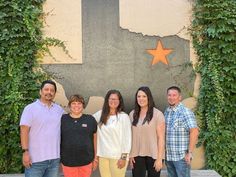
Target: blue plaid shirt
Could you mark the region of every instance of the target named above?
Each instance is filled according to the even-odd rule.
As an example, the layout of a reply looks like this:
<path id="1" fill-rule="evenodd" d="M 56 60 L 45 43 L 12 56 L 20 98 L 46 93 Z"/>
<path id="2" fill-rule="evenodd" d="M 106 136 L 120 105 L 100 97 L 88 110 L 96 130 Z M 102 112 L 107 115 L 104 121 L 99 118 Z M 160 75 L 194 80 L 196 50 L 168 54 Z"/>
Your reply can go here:
<path id="1" fill-rule="evenodd" d="M 164 114 L 166 122 L 166 160 L 169 161 L 178 161 L 184 158 L 185 154 L 188 149 L 189 143 L 189 132 L 191 128 L 196 128 L 197 124 L 193 112 L 187 108 L 181 103 L 176 106 L 176 107 L 172 108 L 168 107 L 166 110 Z"/>

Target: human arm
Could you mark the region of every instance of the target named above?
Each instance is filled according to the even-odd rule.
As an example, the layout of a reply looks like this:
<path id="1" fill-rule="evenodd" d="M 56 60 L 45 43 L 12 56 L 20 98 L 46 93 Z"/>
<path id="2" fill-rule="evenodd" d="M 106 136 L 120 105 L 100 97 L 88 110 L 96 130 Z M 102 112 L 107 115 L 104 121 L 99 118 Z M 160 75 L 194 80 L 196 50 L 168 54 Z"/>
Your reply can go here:
<path id="1" fill-rule="evenodd" d="M 118 166 L 118 168 L 122 168 L 125 167 L 125 166 L 127 162 L 126 162 L 128 158 L 128 154 L 130 153 L 131 147 L 131 123 L 128 115 L 123 113 L 120 115 L 121 121 L 121 126 L 122 124 L 121 131 L 121 151 L 122 153 L 120 159 L 119 159 L 117 164 Z"/>
<path id="2" fill-rule="evenodd" d="M 188 163 L 186 164 L 190 164 L 192 157 L 192 153 L 194 149 L 196 144 L 197 144 L 199 132 L 199 128 L 197 126 L 196 128 L 192 128 L 190 129 L 189 142 L 189 147 L 187 152 L 185 156 L 185 161 Z"/>
<path id="3" fill-rule="evenodd" d="M 164 116 L 162 113 L 158 116 L 160 117 L 157 127 L 156 134 L 157 132 L 157 136 L 158 142 L 157 140 L 158 146 L 158 151 L 157 158 L 154 163 L 154 167 L 156 171 L 160 171 L 163 166 L 163 162 L 162 162 L 164 154 L 165 144 L 165 123 Z"/>
<path id="4" fill-rule="evenodd" d="M 130 157 L 129 160 L 129 165 L 131 169 L 133 169 L 135 161 L 134 157 Z M 132 110 L 129 115 L 130 120 L 131 124 L 131 130 L 132 130 L 132 128 L 133 116 L 134 110 Z M 132 153 L 132 148 L 131 151 Z M 130 153 L 130 155 L 131 155 L 131 154 Z M 132 131 L 131 131 L 131 132 L 132 132 Z"/>
<path id="5" fill-rule="evenodd" d="M 187 164 L 191 164 L 192 154 L 198 139 L 199 129 L 197 125 L 196 119 L 194 114 L 191 110 L 187 109 L 185 109 L 185 111 L 183 113 L 185 127 L 189 132 L 189 142 L 187 151 L 185 155 L 185 160 Z"/>
<path id="6" fill-rule="evenodd" d="M 29 135 L 30 127 L 25 125 L 21 125 L 20 128 L 20 134 L 21 142 L 21 146 L 24 151 L 22 157 L 22 162 L 25 167 L 28 168 L 32 165 L 32 163 L 28 149 L 29 147 Z"/>
<path id="7" fill-rule="evenodd" d="M 130 157 L 129 160 L 129 164 L 131 169 L 135 168 L 134 167 L 135 160 L 134 157 Z"/>
<path id="8" fill-rule="evenodd" d="M 95 171 L 98 165 L 98 161 L 97 150 L 97 133 L 94 133 L 93 137 L 94 147 L 94 161 L 93 159 L 92 167 L 93 171 Z"/>

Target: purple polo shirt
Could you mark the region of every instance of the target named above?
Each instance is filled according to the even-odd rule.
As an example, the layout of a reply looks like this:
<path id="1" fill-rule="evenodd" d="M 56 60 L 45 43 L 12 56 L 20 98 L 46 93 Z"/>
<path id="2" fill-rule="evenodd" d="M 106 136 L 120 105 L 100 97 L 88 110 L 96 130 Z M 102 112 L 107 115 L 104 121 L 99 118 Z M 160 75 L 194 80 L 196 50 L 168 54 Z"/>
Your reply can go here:
<path id="1" fill-rule="evenodd" d="M 61 117 L 64 111 L 60 106 L 54 103 L 49 107 L 44 104 L 39 100 L 37 100 L 30 104 L 25 107 L 21 116 L 20 125 L 25 125 L 30 127 L 29 136 L 29 151 L 31 158 L 32 162 L 39 162 L 47 160 L 52 159 L 60 158 L 60 127 Z"/>

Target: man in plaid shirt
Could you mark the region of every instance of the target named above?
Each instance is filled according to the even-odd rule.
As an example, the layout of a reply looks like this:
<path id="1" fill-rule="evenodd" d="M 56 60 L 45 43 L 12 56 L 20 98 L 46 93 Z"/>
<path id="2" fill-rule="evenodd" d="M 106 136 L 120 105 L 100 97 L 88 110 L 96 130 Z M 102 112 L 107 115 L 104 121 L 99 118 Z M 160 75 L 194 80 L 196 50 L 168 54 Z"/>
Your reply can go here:
<path id="1" fill-rule="evenodd" d="M 167 99 L 169 106 L 166 110 L 164 114 L 166 121 L 166 162 L 168 177 L 190 177 L 190 164 L 192 157 L 192 153 L 194 149 L 197 142 L 199 131 L 193 112 L 184 106 L 181 102 L 181 91 L 179 87 L 174 86 L 167 88 Z"/>

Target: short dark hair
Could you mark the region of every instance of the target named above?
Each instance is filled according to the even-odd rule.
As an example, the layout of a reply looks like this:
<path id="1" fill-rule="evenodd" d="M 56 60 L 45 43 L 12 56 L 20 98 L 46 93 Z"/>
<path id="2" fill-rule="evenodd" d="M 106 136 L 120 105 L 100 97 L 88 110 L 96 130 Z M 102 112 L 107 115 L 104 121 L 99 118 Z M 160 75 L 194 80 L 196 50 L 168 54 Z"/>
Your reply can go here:
<path id="1" fill-rule="evenodd" d="M 40 89 L 41 91 L 46 84 L 50 84 L 54 86 L 55 92 L 57 91 L 56 83 L 54 81 L 50 80 L 47 80 L 43 81 L 40 87 Z"/>
<path id="2" fill-rule="evenodd" d="M 79 102 L 83 104 L 83 108 L 85 108 L 85 101 L 83 97 L 84 96 L 82 96 L 78 94 L 74 94 L 76 95 L 72 95 L 69 99 L 68 106 L 70 107 L 72 102 Z"/>
<path id="3" fill-rule="evenodd" d="M 181 94 L 181 89 L 179 87 L 175 86 L 172 86 L 167 89 L 167 94 L 169 90 L 174 90 L 178 91 L 179 94 Z"/>

